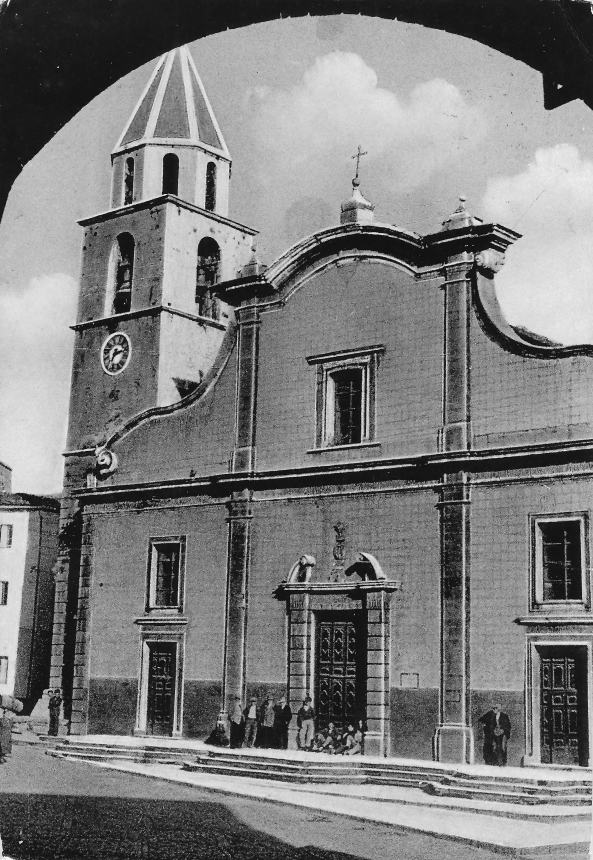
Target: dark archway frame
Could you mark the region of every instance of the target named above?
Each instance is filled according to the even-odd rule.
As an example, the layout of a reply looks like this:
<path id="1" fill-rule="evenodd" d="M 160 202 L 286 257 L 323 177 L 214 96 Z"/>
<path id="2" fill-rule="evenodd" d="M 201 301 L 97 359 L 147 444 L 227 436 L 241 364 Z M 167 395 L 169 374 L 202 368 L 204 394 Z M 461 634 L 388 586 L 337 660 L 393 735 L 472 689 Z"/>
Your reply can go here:
<path id="1" fill-rule="evenodd" d="M 525 63 L 543 74 L 545 107 L 551 108 L 578 97 L 593 109 L 593 17 L 589 0 L 242 0 L 169 0 L 106 0 L 100 4 L 93 0 L 2 0 L 0 16 L 0 213 L 18 172 L 84 105 L 118 79 L 156 56 L 179 45 L 214 33 L 275 19 L 308 15 L 361 14 L 414 23 L 471 38 Z"/>

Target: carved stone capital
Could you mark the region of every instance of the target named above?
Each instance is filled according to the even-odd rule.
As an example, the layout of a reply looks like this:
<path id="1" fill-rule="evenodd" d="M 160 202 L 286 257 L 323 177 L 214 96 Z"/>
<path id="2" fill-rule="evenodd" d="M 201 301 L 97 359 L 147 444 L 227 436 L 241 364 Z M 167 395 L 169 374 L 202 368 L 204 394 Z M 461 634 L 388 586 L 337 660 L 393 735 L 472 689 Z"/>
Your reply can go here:
<path id="1" fill-rule="evenodd" d="M 497 273 L 503 267 L 505 260 L 505 256 L 504 252 L 489 248 L 482 251 L 476 254 L 476 264 L 479 271 L 486 275 L 491 276 Z"/>

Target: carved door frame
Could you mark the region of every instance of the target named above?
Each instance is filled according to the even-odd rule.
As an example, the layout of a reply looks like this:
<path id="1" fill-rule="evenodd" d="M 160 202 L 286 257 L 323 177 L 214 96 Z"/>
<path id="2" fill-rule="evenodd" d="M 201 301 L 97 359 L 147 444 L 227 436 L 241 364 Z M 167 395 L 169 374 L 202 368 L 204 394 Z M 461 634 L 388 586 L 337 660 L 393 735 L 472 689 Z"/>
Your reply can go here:
<path id="1" fill-rule="evenodd" d="M 313 694 L 315 679 L 315 649 L 317 617 L 319 613 L 359 610 L 365 612 L 366 632 L 366 710 L 367 733 L 365 741 L 365 751 L 367 755 L 386 756 L 390 751 L 390 654 L 391 636 L 390 603 L 392 593 L 398 588 L 398 584 L 387 580 L 354 583 L 283 583 L 277 596 L 285 599 L 288 620 L 287 681 L 290 703 L 293 711 L 299 709 L 306 695 Z"/>
<path id="2" fill-rule="evenodd" d="M 541 741 L 541 656 L 556 649 L 564 651 L 570 650 L 580 655 L 585 664 L 582 681 L 581 694 L 581 705 L 586 711 L 586 724 L 583 728 L 582 742 L 585 746 L 582 754 L 588 758 L 590 767 L 593 733 L 593 663 L 593 636 L 589 634 L 540 634 L 528 635 L 526 647 L 525 724 L 525 754 L 523 758 L 523 765 L 534 766 L 542 764 Z"/>

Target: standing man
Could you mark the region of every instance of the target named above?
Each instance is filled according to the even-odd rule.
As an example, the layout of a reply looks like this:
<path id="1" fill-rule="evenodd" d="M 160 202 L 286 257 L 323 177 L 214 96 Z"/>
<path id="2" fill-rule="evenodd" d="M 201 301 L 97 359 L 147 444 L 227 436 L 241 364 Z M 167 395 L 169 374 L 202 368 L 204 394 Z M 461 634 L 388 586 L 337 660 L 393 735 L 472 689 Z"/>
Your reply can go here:
<path id="1" fill-rule="evenodd" d="M 287 749 L 288 745 L 288 728 L 292 718 L 292 712 L 288 704 L 285 696 L 282 696 L 274 707 L 274 746 L 280 749 Z"/>
<path id="2" fill-rule="evenodd" d="M 494 704 L 492 708 L 478 719 L 483 726 L 484 735 L 483 754 L 485 764 L 504 767 L 507 763 L 507 749 L 511 731 L 511 725 L 509 716 L 501 710 L 501 704 Z"/>
<path id="3" fill-rule="evenodd" d="M 267 693 L 266 697 L 260 709 L 258 717 L 258 728 L 257 733 L 256 746 L 263 748 L 270 748 L 273 744 L 273 729 L 275 717 L 274 706 L 274 702 L 270 693 Z"/>
<path id="4" fill-rule="evenodd" d="M 297 737 L 297 742 L 298 748 L 303 750 L 310 749 L 315 735 L 315 713 L 312 704 L 312 699 L 308 694 L 304 699 L 303 704 L 297 713 L 297 726 L 299 730 Z"/>
<path id="5" fill-rule="evenodd" d="M 245 741 L 248 747 L 253 747 L 257 734 L 257 717 L 258 713 L 257 702 L 257 697 L 251 696 L 249 705 L 244 709 L 245 725 Z"/>
<path id="6" fill-rule="evenodd" d="M 48 705 L 49 711 L 49 724 L 48 735 L 57 736 L 59 732 L 60 713 L 62 701 L 59 689 L 55 689 L 50 696 Z"/>

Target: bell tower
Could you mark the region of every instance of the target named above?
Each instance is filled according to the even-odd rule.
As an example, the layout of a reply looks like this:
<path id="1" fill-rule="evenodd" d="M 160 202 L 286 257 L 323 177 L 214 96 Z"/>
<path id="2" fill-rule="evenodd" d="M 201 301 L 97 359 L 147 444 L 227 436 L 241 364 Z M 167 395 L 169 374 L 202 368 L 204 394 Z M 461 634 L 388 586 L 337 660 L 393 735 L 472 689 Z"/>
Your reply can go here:
<path id="1" fill-rule="evenodd" d="M 112 154 L 111 209 L 80 222 L 84 229 L 81 282 L 74 357 L 68 444 L 69 450 L 100 446 L 108 435 L 125 421 L 146 409 L 171 404 L 193 391 L 214 361 L 233 311 L 214 296 L 212 289 L 217 282 L 234 278 L 250 258 L 255 231 L 228 218 L 231 165 L 230 154 L 188 48 L 183 45 L 160 58 Z"/>

